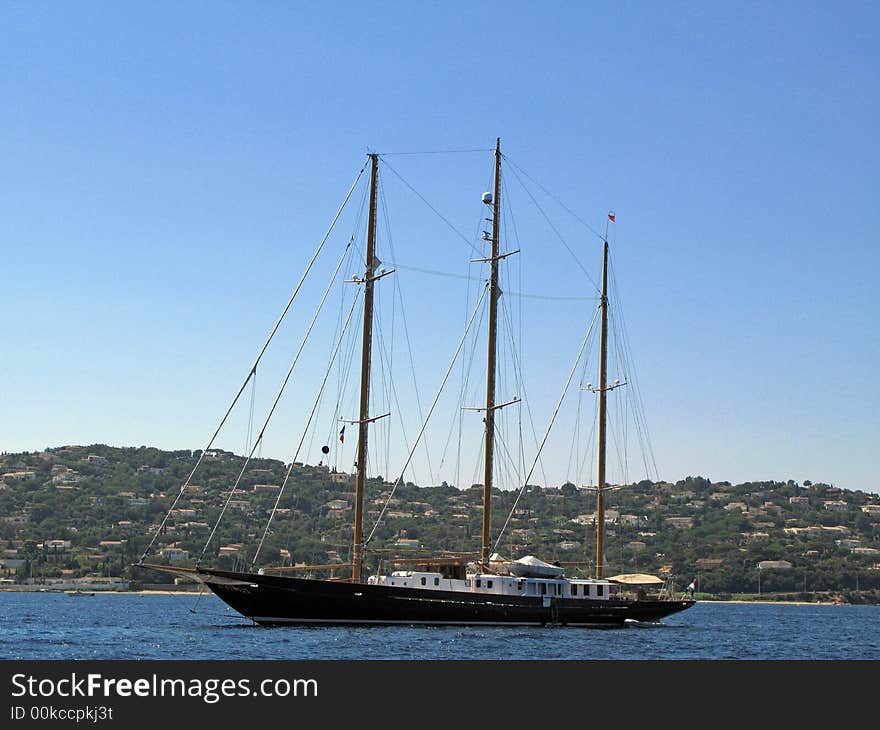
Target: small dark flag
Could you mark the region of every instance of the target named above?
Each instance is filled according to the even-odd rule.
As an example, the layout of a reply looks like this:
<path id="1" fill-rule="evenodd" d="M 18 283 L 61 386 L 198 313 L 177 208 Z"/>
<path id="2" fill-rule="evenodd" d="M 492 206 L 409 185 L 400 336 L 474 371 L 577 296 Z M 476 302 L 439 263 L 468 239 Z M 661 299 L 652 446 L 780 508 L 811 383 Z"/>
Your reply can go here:
<path id="1" fill-rule="evenodd" d="M 611 222 L 615 222 L 615 218 L 616 218 L 614 211 L 610 211 L 608 214 L 608 218 Z"/>
<path id="2" fill-rule="evenodd" d="M 345 428 L 345 424 L 343 426 L 339 433 L 339 438 L 340 442 L 344 443 Z"/>

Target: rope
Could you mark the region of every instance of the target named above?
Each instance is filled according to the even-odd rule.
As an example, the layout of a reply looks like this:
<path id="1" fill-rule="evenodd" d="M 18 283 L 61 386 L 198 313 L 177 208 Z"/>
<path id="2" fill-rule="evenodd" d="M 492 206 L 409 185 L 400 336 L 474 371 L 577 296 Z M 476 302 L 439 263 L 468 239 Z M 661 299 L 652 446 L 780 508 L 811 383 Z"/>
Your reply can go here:
<path id="1" fill-rule="evenodd" d="M 385 166 L 401 180 L 408 189 L 412 192 L 433 212 L 460 238 L 469 246 L 469 248 L 480 257 L 481 253 L 466 236 L 459 231 L 452 223 L 435 208 L 408 182 L 386 161 L 384 161 Z"/>
<path id="2" fill-rule="evenodd" d="M 659 473 L 651 441 L 637 374 L 632 353 L 631 345 L 622 308 L 622 303 L 615 275 L 615 267 L 611 265 L 610 270 L 615 293 L 616 306 L 620 313 L 620 330 L 622 334 L 622 341 L 623 353 L 626 358 L 626 366 L 628 382 L 632 385 L 632 397 L 633 415 L 646 472 L 650 472 L 650 467 L 653 466 L 655 480 L 659 479 Z"/>
<path id="3" fill-rule="evenodd" d="M 522 401 L 525 404 L 530 426 L 532 431 L 532 436 L 537 447 L 538 441 L 530 402 L 527 391 L 525 387 L 525 383 L 520 379 L 520 390 Z M 521 375 L 522 371 L 521 361 L 518 358 L 515 350 L 513 353 L 515 368 Z M 539 460 L 539 464 L 544 482 L 547 483 L 546 471 L 545 473 L 543 462 Z M 501 312 L 506 313 L 503 307 Z"/>
<path id="4" fill-rule="evenodd" d="M 392 266 L 396 269 L 406 270 L 425 274 L 471 281 L 477 281 L 481 282 L 485 281 L 485 277 L 470 276 L 449 272 L 405 265 L 394 262 L 389 262 L 388 266 Z M 540 300 L 559 301 L 597 301 L 600 297 L 562 296 L 548 295 L 505 290 L 503 294 L 507 297 L 514 297 Z"/>
<path id="5" fill-rule="evenodd" d="M 380 523 L 397 488 L 402 481 L 406 470 L 409 466 L 430 418 L 465 342 L 471 326 L 481 306 L 489 287 L 487 283 L 471 315 L 464 333 L 457 347 L 427 414 L 416 437 L 415 441 L 401 470 L 400 474 L 382 508 L 374 526 L 364 543 L 364 547 L 368 545 Z"/>
<path id="6" fill-rule="evenodd" d="M 406 433 L 405 423 L 403 419 L 403 415 L 404 411 L 400 404 L 394 380 L 389 378 L 390 386 L 390 391 L 394 404 L 394 409 L 391 408 L 391 398 L 386 397 L 389 411 L 394 410 L 400 427 L 404 444 L 409 450 L 409 444 Z M 377 338 L 379 347 L 380 362 L 383 366 L 388 357 L 387 350 L 385 346 L 385 340 L 380 322 L 377 318 L 376 323 Z M 414 482 L 418 483 L 417 475 L 413 471 L 413 478 Z M 429 476 L 433 482 L 433 477 L 429 464 Z"/>
<path id="7" fill-rule="evenodd" d="M 456 475 L 454 483 L 458 485 L 460 481 L 461 441 L 462 424 L 464 412 L 462 408 L 467 394 L 467 388 L 477 349 L 477 342 L 475 336 L 469 357 L 466 352 L 462 360 L 461 386 L 456 407 L 441 457 L 440 465 L 437 471 L 442 471 L 451 439 L 455 430 L 456 420 L 458 424 L 458 438 L 456 458 Z M 477 329 L 481 328 L 485 310 L 482 310 L 477 325 Z"/>
<path id="8" fill-rule="evenodd" d="M 510 314 L 511 324 L 511 330 L 510 335 L 514 352 L 514 363 L 524 361 L 522 350 L 524 345 L 523 330 L 523 308 L 522 297 L 520 297 L 517 306 L 518 343 L 513 343 L 513 318 Z M 504 209 L 510 219 L 510 228 L 513 232 L 516 249 L 523 250 L 519 235 L 513 210 L 511 191 L 504 177 L 502 180 Z M 526 465 L 523 431 L 523 410 L 521 406 L 517 411 L 517 427 L 519 446 L 519 460 L 517 464 L 517 482 L 525 471 Z M 523 280 L 523 257 L 519 257 L 520 264 L 517 268 L 519 288 L 522 292 Z M 519 391 L 525 393 L 522 371 L 516 371 L 519 383 Z M 537 298 L 529 295 L 525 295 L 530 298 Z M 507 269 L 509 282 L 509 269 Z"/>
<path id="9" fill-rule="evenodd" d="M 556 227 L 552 223 L 547 215 L 536 199 L 522 181 L 515 169 L 513 169 L 514 175 L 523 188 L 555 234 L 566 249 L 575 261 L 588 280 L 597 291 L 601 293 L 601 289 L 590 275 L 587 270 Z"/>
<path id="10" fill-rule="evenodd" d="M 485 148 L 481 149 L 463 149 L 441 150 L 419 151 L 412 151 L 390 152 L 378 153 L 380 157 L 391 156 L 418 155 L 446 154 L 467 153 L 479 153 L 494 152 L 494 148 Z"/>
<path id="11" fill-rule="evenodd" d="M 598 307 L 592 319 L 559 399 L 529 471 L 517 496 L 492 551 L 496 553 L 504 533 L 515 511 L 521 497 L 525 490 L 537 464 L 568 390 L 570 384 L 591 334 L 599 311 Z"/>
<path id="12" fill-rule="evenodd" d="M 197 462 L 185 481 L 140 559 L 141 564 L 149 553 L 164 528 L 171 513 L 176 507 L 198 468 L 202 462 L 207 451 L 209 451 L 251 378 L 255 376 L 257 367 L 267 349 L 292 305 L 306 279 L 355 189 L 367 165 L 365 161 L 333 218 L 329 227 L 314 253 L 287 303 L 266 340 L 240 388 L 207 445 L 202 451 Z"/>
<path id="13" fill-rule="evenodd" d="M 253 425 L 255 405 L 256 387 L 257 377 L 255 372 L 252 379 L 251 398 L 247 431 L 245 451 L 249 451 L 251 444 L 251 438 L 253 434 Z"/>
<path id="14" fill-rule="evenodd" d="M 521 172 L 533 183 L 552 199 L 574 218 L 598 238 L 604 242 L 607 238 L 607 230 L 605 237 L 564 204 L 559 198 L 554 195 L 526 172 L 522 167 L 518 165 L 506 155 L 502 155 L 506 161 L 510 162 L 510 164 Z"/>
<path id="15" fill-rule="evenodd" d="M 421 421 L 424 417 L 420 394 L 418 386 L 406 313 L 400 277 L 395 277 L 392 301 L 395 305 L 399 299 L 401 315 L 409 360 L 411 374 L 419 417 Z M 383 208 L 386 212 L 385 216 L 389 249 L 392 257 L 396 258 L 395 251 L 388 222 L 389 218 L 386 207 L 386 199 L 383 186 L 382 190 L 383 196 Z M 428 471 L 432 484 L 435 483 L 429 449 L 425 443 L 425 454 Z M 397 398 L 396 388 L 392 379 L 392 385 L 396 402 Z M 393 353 L 393 331 L 394 321 L 392 318 L 392 355 Z M 396 300 L 393 294 L 397 295 Z"/>

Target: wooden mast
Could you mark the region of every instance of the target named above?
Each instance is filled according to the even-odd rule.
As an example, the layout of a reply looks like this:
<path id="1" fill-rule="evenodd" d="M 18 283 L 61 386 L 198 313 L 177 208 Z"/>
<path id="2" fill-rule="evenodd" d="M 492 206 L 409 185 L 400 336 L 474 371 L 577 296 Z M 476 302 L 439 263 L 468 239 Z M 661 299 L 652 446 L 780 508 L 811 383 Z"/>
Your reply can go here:
<path id="1" fill-rule="evenodd" d="M 492 231 L 489 288 L 489 312 L 488 335 L 487 378 L 485 428 L 485 447 L 481 560 L 484 567 L 488 567 L 490 553 L 491 503 L 493 480 L 494 443 L 497 340 L 498 276 L 500 223 L 501 169 L 500 138 L 496 138 Z"/>
<path id="2" fill-rule="evenodd" d="M 604 499 L 606 460 L 606 408 L 607 384 L 607 316 L 608 306 L 607 283 L 608 254 L 609 250 L 606 236 L 603 249 L 603 261 L 601 309 L 600 370 L 599 394 L 598 462 L 597 503 L 596 526 L 596 578 L 603 578 Z"/>
<path id="3" fill-rule="evenodd" d="M 378 154 L 370 154 L 371 164 L 370 191 L 364 284 L 364 300 L 359 423 L 357 461 L 352 568 L 352 582 L 361 582 L 363 555 L 363 515 L 364 493 L 367 465 L 372 332 L 373 322 L 374 288 L 377 200 Z"/>

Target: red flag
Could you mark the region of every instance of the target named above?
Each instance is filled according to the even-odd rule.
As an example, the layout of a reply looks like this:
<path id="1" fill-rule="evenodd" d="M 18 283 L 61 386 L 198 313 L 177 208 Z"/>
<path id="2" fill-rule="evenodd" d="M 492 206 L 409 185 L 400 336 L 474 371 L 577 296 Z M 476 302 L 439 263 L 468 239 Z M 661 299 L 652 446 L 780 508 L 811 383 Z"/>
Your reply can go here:
<path id="1" fill-rule="evenodd" d="M 343 425 L 343 426 L 339 433 L 339 438 L 340 442 L 344 443 L 345 425 Z"/>
<path id="2" fill-rule="evenodd" d="M 615 222 L 615 213 L 612 211 L 611 210 L 608 214 L 608 218 L 611 222 Z"/>

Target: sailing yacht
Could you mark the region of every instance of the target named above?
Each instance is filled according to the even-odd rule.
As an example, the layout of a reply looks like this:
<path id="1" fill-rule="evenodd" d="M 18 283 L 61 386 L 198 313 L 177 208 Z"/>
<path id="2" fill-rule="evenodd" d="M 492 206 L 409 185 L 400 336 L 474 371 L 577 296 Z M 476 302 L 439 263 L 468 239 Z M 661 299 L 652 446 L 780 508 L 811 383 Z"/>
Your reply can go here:
<path id="1" fill-rule="evenodd" d="M 566 577 L 564 565 L 548 563 L 530 555 L 507 561 L 494 552 L 490 534 L 495 450 L 496 412 L 515 401 L 496 403 L 499 266 L 512 252 L 502 253 L 500 243 L 502 157 L 499 139 L 494 148 L 494 190 L 483 194 L 482 202 L 491 212 L 491 230 L 483 239 L 491 243 L 491 253 L 480 261 L 489 264 L 489 275 L 483 294 L 488 300 L 487 367 L 484 419 L 481 551 L 477 560 L 455 554 L 381 560 L 372 575 L 365 568 L 364 509 L 370 425 L 381 417 L 370 414 L 370 398 L 375 284 L 390 272 L 378 268 L 376 253 L 378 154 L 369 154 L 370 181 L 364 274 L 354 280 L 362 286 L 363 306 L 359 403 L 358 432 L 350 577 L 322 579 L 293 575 L 304 566 L 273 567 L 230 570 L 208 567 L 169 566 L 146 562 L 152 542 L 137 565 L 198 580 L 236 611 L 262 625 L 302 624 L 543 625 L 582 626 L 620 626 L 629 621 L 655 621 L 693 606 L 694 600 L 677 597 L 673 587 L 648 596 L 643 590 L 631 591 L 633 585 L 664 582 L 650 576 L 603 577 L 604 493 L 606 489 L 606 396 L 622 383 L 607 383 L 608 293 L 608 243 L 606 234 L 603 249 L 599 385 L 591 389 L 598 397 L 597 544 L 594 577 Z M 305 566 L 317 570 L 340 566 Z"/>

